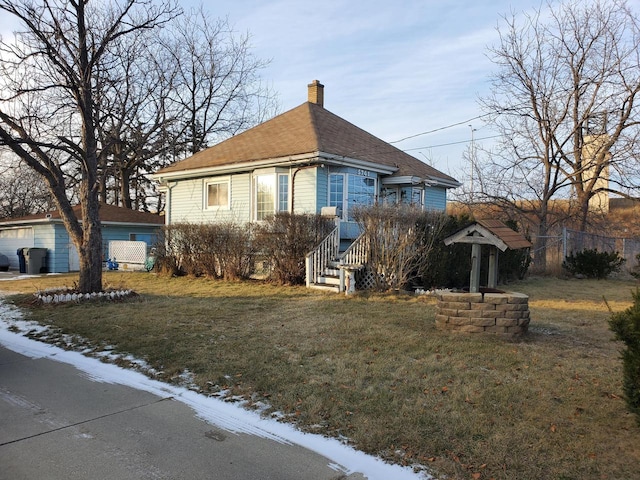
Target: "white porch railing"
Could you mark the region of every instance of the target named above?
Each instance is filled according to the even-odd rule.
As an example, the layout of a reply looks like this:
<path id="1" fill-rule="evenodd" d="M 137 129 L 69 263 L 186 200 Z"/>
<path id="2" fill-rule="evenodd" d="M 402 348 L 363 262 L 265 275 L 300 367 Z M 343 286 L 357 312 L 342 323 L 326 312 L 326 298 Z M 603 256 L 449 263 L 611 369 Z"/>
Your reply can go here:
<path id="1" fill-rule="evenodd" d="M 310 287 L 312 283 L 315 283 L 318 275 L 324 271 L 330 261 L 335 261 L 338 257 L 340 242 L 340 230 L 338 225 L 314 250 L 306 255 L 306 286 Z"/>
<path id="2" fill-rule="evenodd" d="M 360 234 L 356 239 L 340 256 L 340 262 L 342 265 L 355 266 L 361 266 L 365 265 L 368 259 L 369 249 L 369 243 L 364 234 Z"/>

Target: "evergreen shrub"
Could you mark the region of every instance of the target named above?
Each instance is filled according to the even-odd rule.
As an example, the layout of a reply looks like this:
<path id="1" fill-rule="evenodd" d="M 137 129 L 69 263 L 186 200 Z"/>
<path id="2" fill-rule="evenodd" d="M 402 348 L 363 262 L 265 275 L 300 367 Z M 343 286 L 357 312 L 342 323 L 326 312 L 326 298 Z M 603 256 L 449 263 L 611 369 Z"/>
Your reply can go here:
<path id="1" fill-rule="evenodd" d="M 611 274 L 620 270 L 626 259 L 620 256 L 618 252 L 600 252 L 596 249 L 586 249 L 576 253 L 571 253 L 563 262 L 562 267 L 572 275 L 580 275 L 589 278 L 603 279 L 607 277 Z"/>
<path id="2" fill-rule="evenodd" d="M 623 312 L 617 313 L 612 313 L 611 317 L 609 321 L 610 328 L 615 334 L 616 339 L 625 343 L 626 347 L 622 352 L 621 356 L 623 363 L 623 389 L 626 401 L 629 411 L 636 415 L 636 419 L 640 427 L 640 289 L 633 293 L 634 304 Z"/>

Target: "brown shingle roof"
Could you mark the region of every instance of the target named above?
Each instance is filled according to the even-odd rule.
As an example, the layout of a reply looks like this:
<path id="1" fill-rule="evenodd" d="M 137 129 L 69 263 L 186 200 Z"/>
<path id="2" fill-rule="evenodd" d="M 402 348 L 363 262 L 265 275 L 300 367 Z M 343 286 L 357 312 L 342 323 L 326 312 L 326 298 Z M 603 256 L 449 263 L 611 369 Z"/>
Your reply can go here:
<path id="1" fill-rule="evenodd" d="M 513 230 L 501 221 L 493 219 L 478 219 L 477 222 L 499 238 L 511 249 L 529 248 L 533 245 L 520 233 Z"/>
<path id="2" fill-rule="evenodd" d="M 117 223 L 146 224 L 151 224 L 164 225 L 164 217 L 150 213 L 137 211 L 122 207 L 101 203 L 99 207 L 99 214 L 101 222 L 106 223 L 112 222 Z M 11 219 L 6 219 L 1 223 L 21 223 L 47 219 L 48 220 L 61 220 L 60 212 L 56 210 L 47 213 L 43 213 Z M 79 219 L 81 215 L 81 207 L 78 205 L 72 208 Z"/>
<path id="3" fill-rule="evenodd" d="M 518 249 L 531 247 L 533 245 L 520 233 L 515 231 L 499 220 L 489 219 L 478 220 L 443 240 L 446 246 L 456 243 L 483 244 L 493 245 L 504 251 L 507 249 Z"/>
<path id="4" fill-rule="evenodd" d="M 393 176 L 415 176 L 423 178 L 432 177 L 455 183 L 456 180 L 354 125 L 314 103 L 307 102 L 255 127 L 181 161 L 160 170 L 159 174 L 222 166 L 320 152 L 348 158 L 369 161 L 398 169 Z"/>

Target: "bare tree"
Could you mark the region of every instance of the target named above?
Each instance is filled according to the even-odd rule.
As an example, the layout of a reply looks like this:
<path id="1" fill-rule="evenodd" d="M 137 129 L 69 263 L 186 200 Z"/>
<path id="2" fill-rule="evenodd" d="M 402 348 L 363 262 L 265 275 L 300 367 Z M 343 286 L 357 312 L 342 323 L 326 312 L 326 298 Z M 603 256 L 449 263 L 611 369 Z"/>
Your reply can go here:
<path id="1" fill-rule="evenodd" d="M 206 148 L 210 142 L 217 142 L 249 128 L 272 116 L 278 108 L 275 94 L 262 84 L 258 74 L 269 62 L 255 58 L 252 53 L 249 34 L 238 36 L 233 30 L 227 19 L 213 19 L 201 8 L 192 11 L 181 17 L 168 28 L 160 32 L 162 45 L 170 57 L 170 63 L 176 66 L 175 81 L 171 100 L 176 103 L 181 113 L 180 120 L 188 144 L 187 151 L 192 154 Z"/>
<path id="2" fill-rule="evenodd" d="M 0 163 L 0 218 L 15 218 L 45 212 L 52 209 L 52 202 L 46 185 L 41 177 L 31 169 L 22 164 L 19 160 L 11 162 L 10 166 L 4 166 L 7 162 L 3 159 Z"/>
<path id="3" fill-rule="evenodd" d="M 480 193 L 475 197 L 509 206 L 527 215 L 535 215 L 537 225 L 536 250 L 541 251 L 551 224 L 566 214 L 578 219 L 578 228 L 586 229 L 590 216 L 589 206 L 592 199 L 602 193 L 630 194 L 637 184 L 632 177 L 637 172 L 638 96 L 640 89 L 640 22 L 624 0 L 569 1 L 556 7 L 551 4 L 519 21 L 515 15 L 503 18 L 504 26 L 498 29 L 500 43 L 488 52 L 498 69 L 492 79 L 492 94 L 480 101 L 503 138 L 497 148 L 485 157 L 480 172 Z M 559 214 L 554 206 L 559 199 L 565 199 L 563 211 Z"/>
<path id="4" fill-rule="evenodd" d="M 101 201 L 135 209 L 149 210 L 145 198 L 149 183 L 145 175 L 150 173 L 165 149 L 165 131 L 178 120 L 179 112 L 175 108 L 171 111 L 168 102 L 174 83 L 175 69 L 166 61 L 167 53 L 157 47 L 154 31 L 142 30 L 118 40 L 104 57 L 97 71 L 95 113 L 98 136 L 102 149 L 99 161 L 101 176 L 100 197 Z"/>
<path id="5" fill-rule="evenodd" d="M 152 29 L 170 20 L 177 13 L 174 7 L 166 3 L 155 4 L 149 1 L 125 0 L 91 4 L 86 0 L 26 0 L 19 2 L 0 0 L 0 9 L 20 21 L 21 29 L 11 43 L 3 41 L 0 45 L 0 70 L 4 92 L 0 100 L 0 144 L 6 145 L 26 164 L 44 178 L 71 239 L 77 247 L 80 263 L 79 289 L 83 292 L 102 291 L 102 243 L 98 196 L 100 182 L 98 166 L 101 150 L 98 141 L 95 116 L 96 71 L 109 49 L 121 38 L 141 30 Z M 72 209 L 68 188 L 69 178 L 80 178 L 78 192 L 82 215 L 78 219 Z"/>
<path id="6" fill-rule="evenodd" d="M 259 72 L 267 63 L 253 57 L 248 36 L 238 37 L 226 19 L 212 20 L 202 9 L 178 16 L 159 30 L 143 30 L 119 39 L 103 57 L 98 70 L 96 109 L 98 139 L 103 148 L 98 162 L 101 174 L 100 197 L 103 201 L 137 209 L 149 210 L 156 198 L 158 212 L 162 206 L 148 175 L 158 168 L 204 148 L 211 142 L 218 141 L 257 124 L 276 110 L 276 97 L 259 82 Z"/>

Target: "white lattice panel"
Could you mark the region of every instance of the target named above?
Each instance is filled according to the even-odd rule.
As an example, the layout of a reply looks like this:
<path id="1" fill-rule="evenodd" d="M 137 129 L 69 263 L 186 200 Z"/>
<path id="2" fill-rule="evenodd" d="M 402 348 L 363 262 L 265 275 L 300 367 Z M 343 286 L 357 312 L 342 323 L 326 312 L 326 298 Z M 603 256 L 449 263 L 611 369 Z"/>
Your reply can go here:
<path id="1" fill-rule="evenodd" d="M 139 264 L 144 265 L 147 254 L 147 246 L 146 242 L 140 241 L 109 241 L 109 259 L 116 261 L 119 264 Z"/>

